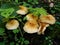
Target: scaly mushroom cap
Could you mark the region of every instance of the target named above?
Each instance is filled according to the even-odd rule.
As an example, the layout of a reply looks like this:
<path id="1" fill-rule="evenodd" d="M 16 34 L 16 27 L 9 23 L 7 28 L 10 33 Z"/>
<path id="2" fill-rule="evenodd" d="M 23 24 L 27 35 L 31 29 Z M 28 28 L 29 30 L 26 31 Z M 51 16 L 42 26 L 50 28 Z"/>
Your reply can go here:
<path id="1" fill-rule="evenodd" d="M 25 32 L 33 34 L 31 33 L 35 33 L 39 31 L 38 28 L 39 26 L 37 22 L 35 21 L 27 21 L 24 26 L 23 28 Z"/>
<path id="2" fill-rule="evenodd" d="M 23 15 L 27 14 L 28 10 L 27 7 L 22 6 L 18 6 L 20 7 L 20 10 L 17 10 L 16 13 L 19 14 Z"/>
<path id="3" fill-rule="evenodd" d="M 54 24 L 56 22 L 55 18 L 51 15 L 45 15 L 47 16 L 41 15 L 40 18 L 41 22 L 47 23 L 50 24 Z"/>
<path id="4" fill-rule="evenodd" d="M 33 20 L 37 20 L 38 18 L 39 17 L 32 15 L 34 14 L 29 14 L 26 16 L 28 21 L 29 19 L 30 21 Z"/>
<path id="5" fill-rule="evenodd" d="M 6 28 L 9 30 L 17 29 L 19 25 L 19 22 L 18 21 L 14 19 L 15 20 L 12 20 L 8 22 L 7 21 Z"/>

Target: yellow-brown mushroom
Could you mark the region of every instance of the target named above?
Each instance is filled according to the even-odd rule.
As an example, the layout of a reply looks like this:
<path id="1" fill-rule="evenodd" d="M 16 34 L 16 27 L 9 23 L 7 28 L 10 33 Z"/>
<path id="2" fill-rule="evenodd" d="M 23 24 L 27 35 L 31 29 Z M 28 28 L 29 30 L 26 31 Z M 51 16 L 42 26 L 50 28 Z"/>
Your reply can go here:
<path id="1" fill-rule="evenodd" d="M 18 6 L 21 8 L 15 12 L 18 14 L 24 15 L 27 14 L 28 10 L 28 8 L 23 6 Z"/>
<path id="2" fill-rule="evenodd" d="M 44 34 L 44 32 L 49 25 L 50 24 L 54 24 L 56 22 L 55 18 L 51 15 L 41 15 L 39 19 L 38 20 L 39 28 L 40 32 L 39 30 L 38 34 Z"/>
<path id="3" fill-rule="evenodd" d="M 9 30 L 17 29 L 19 25 L 19 22 L 16 20 L 14 19 L 12 20 L 8 22 L 7 21 L 6 28 Z"/>
<path id="4" fill-rule="evenodd" d="M 26 17 L 28 18 L 26 19 L 30 21 L 33 20 L 37 21 L 38 18 L 39 17 L 32 14 L 28 14 Z"/>
<path id="5" fill-rule="evenodd" d="M 37 22 L 35 21 L 27 21 L 24 26 L 23 28 L 25 32 L 30 33 L 30 34 L 35 33 L 39 31 L 38 28 L 39 26 Z"/>
<path id="6" fill-rule="evenodd" d="M 40 17 L 40 21 L 46 23 L 50 24 L 54 24 L 56 22 L 55 18 L 51 15 L 45 15 L 47 16 L 41 15 Z"/>

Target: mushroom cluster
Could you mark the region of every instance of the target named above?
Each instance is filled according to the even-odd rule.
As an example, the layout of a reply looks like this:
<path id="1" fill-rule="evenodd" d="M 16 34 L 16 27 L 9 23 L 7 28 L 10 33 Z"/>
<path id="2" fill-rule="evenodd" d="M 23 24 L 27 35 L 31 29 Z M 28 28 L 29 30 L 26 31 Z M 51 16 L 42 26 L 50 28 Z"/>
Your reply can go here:
<path id="1" fill-rule="evenodd" d="M 38 17 L 33 15 L 34 14 L 29 14 L 25 17 L 27 17 L 27 21 L 24 26 L 23 28 L 25 32 L 30 33 L 35 33 L 40 34 L 44 34 L 44 32 L 49 25 L 50 23 L 52 25 L 53 24 L 57 21 L 55 19 L 52 15 L 48 14 L 50 15 L 40 15 L 39 19 Z"/>
<path id="2" fill-rule="evenodd" d="M 34 15 L 34 14 L 31 13 L 30 14 L 27 14 L 28 13 L 28 8 L 23 6 L 19 6 L 20 8 L 19 10 L 16 11 L 17 14 L 26 15 L 27 21 L 24 25 L 23 29 L 25 32 L 30 33 L 30 34 L 37 33 L 37 34 L 44 34 L 44 32 L 49 25 L 49 24 L 53 25 L 56 21 L 55 18 L 51 15 L 49 14 L 48 15 L 41 15 L 39 17 Z M 19 25 L 19 22 L 17 20 L 12 20 L 6 24 L 6 27 L 9 30 L 15 29 L 18 28 Z M 26 14 L 27 14 L 27 15 Z"/>

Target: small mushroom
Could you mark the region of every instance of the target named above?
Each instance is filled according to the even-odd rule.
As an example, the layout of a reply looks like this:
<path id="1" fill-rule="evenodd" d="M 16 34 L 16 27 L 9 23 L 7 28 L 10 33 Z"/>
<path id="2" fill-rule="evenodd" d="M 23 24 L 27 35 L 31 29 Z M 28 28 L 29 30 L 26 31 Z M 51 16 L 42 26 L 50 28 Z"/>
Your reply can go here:
<path id="1" fill-rule="evenodd" d="M 39 26 L 37 22 L 35 21 L 27 21 L 24 26 L 23 28 L 25 32 L 30 33 L 30 34 L 35 33 L 39 31 L 38 28 Z"/>
<path id="2" fill-rule="evenodd" d="M 6 28 L 9 30 L 17 29 L 19 25 L 19 22 L 16 20 L 14 19 L 12 20 L 8 22 L 7 21 Z"/>
<path id="3" fill-rule="evenodd" d="M 47 23 L 50 24 L 54 24 L 56 22 L 55 18 L 51 15 L 45 15 L 47 16 L 41 15 L 40 18 L 41 22 Z"/>
<path id="4" fill-rule="evenodd" d="M 28 10 L 28 8 L 23 6 L 18 6 L 21 8 L 15 12 L 18 14 L 24 15 L 27 14 Z"/>
<path id="5" fill-rule="evenodd" d="M 54 7 L 54 3 L 52 1 L 49 5 L 49 7 Z"/>
<path id="6" fill-rule="evenodd" d="M 38 18 L 38 17 L 32 14 L 29 14 L 26 16 L 28 21 L 29 19 L 30 21 L 33 20 L 37 20 Z"/>

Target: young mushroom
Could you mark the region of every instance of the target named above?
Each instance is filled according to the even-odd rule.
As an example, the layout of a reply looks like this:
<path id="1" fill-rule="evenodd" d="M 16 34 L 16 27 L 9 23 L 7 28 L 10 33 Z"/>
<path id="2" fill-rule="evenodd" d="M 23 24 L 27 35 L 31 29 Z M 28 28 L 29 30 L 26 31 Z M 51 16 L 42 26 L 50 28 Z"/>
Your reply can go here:
<path id="1" fill-rule="evenodd" d="M 6 28 L 9 30 L 17 29 L 19 25 L 19 22 L 16 20 L 14 19 L 12 20 L 8 22 L 7 21 Z"/>
<path id="2" fill-rule="evenodd" d="M 32 14 L 29 14 L 26 16 L 28 21 L 29 19 L 30 21 L 33 20 L 37 20 L 38 18 L 38 17 Z"/>
<path id="3" fill-rule="evenodd" d="M 28 8 L 23 6 L 19 6 L 20 8 L 20 10 L 17 10 L 16 13 L 19 14 L 23 15 L 27 14 L 28 10 Z"/>
<path id="4" fill-rule="evenodd" d="M 37 22 L 35 21 L 27 21 L 24 26 L 23 28 L 25 32 L 30 33 L 30 34 L 35 33 L 39 31 L 38 28 L 39 26 Z"/>

